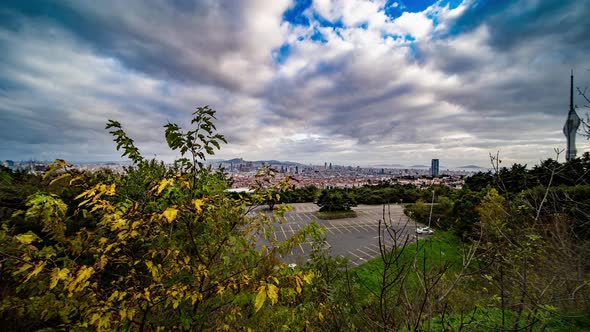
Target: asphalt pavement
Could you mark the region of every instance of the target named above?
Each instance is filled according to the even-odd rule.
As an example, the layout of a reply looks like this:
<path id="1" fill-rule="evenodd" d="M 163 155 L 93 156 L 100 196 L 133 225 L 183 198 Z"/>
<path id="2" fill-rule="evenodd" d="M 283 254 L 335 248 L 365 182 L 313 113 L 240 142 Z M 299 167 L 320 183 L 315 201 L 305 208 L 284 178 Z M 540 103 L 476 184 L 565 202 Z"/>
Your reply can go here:
<path id="1" fill-rule="evenodd" d="M 348 257 L 351 266 L 357 266 L 380 255 L 379 226 L 381 220 L 381 247 L 388 249 L 395 245 L 401 246 L 405 243 L 413 242 L 416 238 L 416 227 L 422 227 L 403 214 L 403 206 L 397 204 L 383 205 L 359 205 L 353 209 L 356 213 L 357 217 L 329 220 L 322 220 L 317 217 L 318 206 L 312 203 L 291 204 L 292 210 L 285 213 L 285 220 L 281 223 L 275 224 L 274 235 L 278 241 L 282 241 L 290 237 L 306 225 L 314 221 L 326 229 L 327 240 L 323 247 L 329 248 L 332 256 L 341 256 Z M 311 249 L 311 242 L 305 242 L 294 248 L 290 254 L 282 258 L 288 263 L 304 264 Z"/>

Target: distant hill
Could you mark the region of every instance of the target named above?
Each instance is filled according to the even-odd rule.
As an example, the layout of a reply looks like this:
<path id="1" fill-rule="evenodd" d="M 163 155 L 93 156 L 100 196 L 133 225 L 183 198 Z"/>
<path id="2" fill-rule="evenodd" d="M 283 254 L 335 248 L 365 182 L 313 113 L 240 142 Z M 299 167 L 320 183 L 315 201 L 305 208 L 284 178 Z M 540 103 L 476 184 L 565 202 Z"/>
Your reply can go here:
<path id="1" fill-rule="evenodd" d="M 245 160 L 242 158 L 232 158 L 234 159 L 224 160 L 219 160 L 215 161 L 218 163 L 235 164 L 247 163 L 271 165 L 303 165 L 300 163 L 288 161 L 270 160 L 259 160 L 253 161 Z"/>
<path id="2" fill-rule="evenodd" d="M 428 168 L 431 166 L 425 165 L 414 165 L 410 166 L 410 168 Z"/>
<path id="3" fill-rule="evenodd" d="M 226 160 L 222 160 L 219 162 L 226 163 L 236 163 L 236 164 L 248 162 L 246 161 L 241 158 L 233 158 L 235 159 Z"/>
<path id="4" fill-rule="evenodd" d="M 460 166 L 456 168 L 467 169 L 483 169 L 485 168 L 475 165 L 468 165 L 464 166 Z"/>

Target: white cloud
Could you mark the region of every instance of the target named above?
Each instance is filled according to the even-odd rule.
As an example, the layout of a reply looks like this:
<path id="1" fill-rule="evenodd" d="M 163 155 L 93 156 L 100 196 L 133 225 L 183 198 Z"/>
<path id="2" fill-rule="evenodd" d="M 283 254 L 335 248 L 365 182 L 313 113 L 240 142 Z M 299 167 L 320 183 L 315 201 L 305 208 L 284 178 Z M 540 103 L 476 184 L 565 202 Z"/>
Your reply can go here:
<path id="1" fill-rule="evenodd" d="M 418 41 L 428 38 L 433 29 L 433 21 L 427 17 L 424 12 L 415 13 L 405 12 L 397 18 L 389 25 L 385 28 L 387 32 L 394 34 L 405 35 L 410 35 Z"/>

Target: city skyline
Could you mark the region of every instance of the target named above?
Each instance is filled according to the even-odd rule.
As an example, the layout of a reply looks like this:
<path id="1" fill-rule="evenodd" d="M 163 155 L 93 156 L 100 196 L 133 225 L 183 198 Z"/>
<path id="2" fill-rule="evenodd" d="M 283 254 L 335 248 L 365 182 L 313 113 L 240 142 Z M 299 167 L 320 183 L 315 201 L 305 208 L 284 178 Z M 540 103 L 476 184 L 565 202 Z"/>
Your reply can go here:
<path id="1" fill-rule="evenodd" d="M 504 164 L 538 164 L 541 159 L 555 158 L 554 149 L 566 149 L 566 140 L 562 130 L 570 101 L 569 70 L 573 68 L 577 87 L 590 86 L 590 64 L 587 60 L 590 4 L 574 1 L 487 1 L 463 0 L 417 1 L 220 1 L 216 2 L 177 0 L 172 2 L 142 1 L 115 2 L 43 1 L 34 3 L 8 0 L 0 4 L 0 44 L 4 58 L 0 65 L 0 160 L 59 159 L 78 161 L 121 161 L 105 125 L 108 119 L 119 120 L 145 156 L 170 161 L 179 155 L 166 148 L 163 127 L 169 120 L 187 129 L 191 114 L 197 106 L 208 105 L 217 110 L 217 127 L 229 140 L 213 158 L 230 159 L 237 156 L 250 160 L 278 159 L 321 165 L 327 160 L 337 165 L 425 164 L 439 158 L 448 168 L 466 165 L 489 166 L 489 155 L 499 151 Z M 588 140 L 578 139 L 577 156 L 589 150 Z M 575 93 L 572 104 L 582 107 L 585 101 Z M 584 119 L 587 113 L 580 107 L 579 114 Z"/>

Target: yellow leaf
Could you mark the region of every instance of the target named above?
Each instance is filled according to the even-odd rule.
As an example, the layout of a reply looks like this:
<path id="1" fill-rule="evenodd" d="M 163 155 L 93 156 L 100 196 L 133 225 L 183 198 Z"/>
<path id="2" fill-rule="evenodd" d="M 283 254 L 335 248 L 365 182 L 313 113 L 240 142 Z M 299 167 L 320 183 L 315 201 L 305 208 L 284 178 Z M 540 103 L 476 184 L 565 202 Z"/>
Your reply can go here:
<path id="1" fill-rule="evenodd" d="M 50 182 L 50 185 L 60 180 L 61 179 L 72 176 L 70 174 L 66 172 L 67 173 L 63 173 L 55 178 Z"/>
<path id="2" fill-rule="evenodd" d="M 218 284 L 217 289 L 218 287 L 217 294 L 222 295 L 223 295 L 223 294 L 225 287 L 223 285 L 219 285 Z"/>
<path id="3" fill-rule="evenodd" d="M 23 244 L 30 244 L 35 241 L 38 237 L 34 234 L 29 232 L 30 233 L 24 234 L 20 234 L 16 236 L 15 235 L 16 240 L 17 240 Z"/>
<path id="4" fill-rule="evenodd" d="M 61 269 L 57 268 L 54 268 L 51 274 L 51 279 L 49 287 L 49 289 L 53 289 L 57 285 L 59 281 L 67 278 L 69 274 L 69 269 L 65 268 Z"/>
<path id="5" fill-rule="evenodd" d="M 269 300 L 270 298 L 271 304 L 272 305 L 274 305 L 278 300 L 278 287 L 272 284 L 269 284 L 268 286 L 267 293 Z"/>
<path id="6" fill-rule="evenodd" d="M 82 266 L 81 266 L 77 274 L 75 279 L 71 282 L 69 284 L 66 289 L 70 292 L 72 292 L 75 290 L 94 273 L 94 269 L 92 267 Z"/>
<path id="7" fill-rule="evenodd" d="M 305 274 L 303 278 L 304 279 L 306 283 L 311 284 L 312 282 L 312 278 L 313 280 L 314 274 L 312 273 L 307 273 L 309 274 Z"/>
<path id="8" fill-rule="evenodd" d="M 303 281 L 301 279 L 299 275 L 297 275 L 296 278 L 296 290 L 298 294 L 301 294 L 302 290 Z"/>
<path id="9" fill-rule="evenodd" d="M 71 179 L 69 183 L 70 185 L 79 180 L 83 178 L 83 176 L 81 175 L 79 175 Z"/>
<path id="10" fill-rule="evenodd" d="M 256 295 L 255 302 L 255 311 L 258 312 L 263 305 L 266 299 L 266 287 L 264 286 L 260 286 L 258 290 L 258 294 Z"/>
<path id="11" fill-rule="evenodd" d="M 174 208 L 167 208 L 163 213 L 162 215 L 166 218 L 168 222 L 171 222 L 175 220 L 178 212 L 178 210 Z"/>
<path id="12" fill-rule="evenodd" d="M 114 196 L 116 193 L 116 184 L 112 184 L 106 188 L 106 195 L 109 196 Z"/>
<path id="13" fill-rule="evenodd" d="M 200 199 L 195 199 L 193 202 L 194 205 L 197 210 L 198 213 L 201 213 L 202 211 L 202 207 L 205 203 L 204 204 L 204 200 Z"/>
<path id="14" fill-rule="evenodd" d="M 168 180 L 165 178 L 161 180 L 158 187 L 157 192 L 158 195 L 164 190 L 168 183 Z"/>
<path id="15" fill-rule="evenodd" d="M 44 261 L 42 261 L 36 264 L 34 270 L 27 276 L 23 282 L 27 282 L 30 278 L 38 274 L 42 271 L 46 264 L 46 262 Z"/>
<path id="16" fill-rule="evenodd" d="M 17 275 L 23 272 L 24 272 L 32 267 L 33 265 L 29 263 L 24 263 L 19 269 L 14 272 L 13 271 L 13 275 Z"/>
<path id="17" fill-rule="evenodd" d="M 74 200 L 77 200 L 83 197 L 87 197 L 93 195 L 95 192 L 95 187 L 93 187 L 83 192 L 74 198 Z"/>

